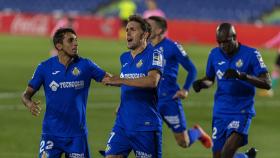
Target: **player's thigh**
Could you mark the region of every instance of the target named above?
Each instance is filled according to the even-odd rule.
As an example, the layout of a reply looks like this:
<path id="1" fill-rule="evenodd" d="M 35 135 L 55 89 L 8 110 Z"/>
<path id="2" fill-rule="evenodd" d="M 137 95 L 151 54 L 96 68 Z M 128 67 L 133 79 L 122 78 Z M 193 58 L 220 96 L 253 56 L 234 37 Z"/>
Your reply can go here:
<path id="1" fill-rule="evenodd" d="M 183 133 L 186 129 L 186 120 L 183 107 L 180 100 L 176 99 L 177 100 L 172 100 L 163 102 L 159 102 L 159 110 L 162 117 L 164 121 L 168 126 L 170 128 L 171 128 L 174 133 Z"/>
<path id="2" fill-rule="evenodd" d="M 128 134 L 130 135 L 130 143 L 132 144 L 134 153 L 136 158 L 161 158 L 162 156 L 162 135 L 161 131 L 139 131 Z"/>
<path id="3" fill-rule="evenodd" d="M 235 132 L 233 132 L 227 139 L 223 148 L 223 150 L 232 150 L 236 151 L 241 145 L 242 147 L 244 137 L 243 135 Z"/>
<path id="4" fill-rule="evenodd" d="M 47 135 L 42 135 L 41 137 L 39 153 L 39 158 L 49 157 L 54 158 L 61 158 L 61 156 L 64 152 L 60 147 L 60 143 L 55 137 Z"/>
<path id="5" fill-rule="evenodd" d="M 106 148 L 105 153 L 106 157 L 117 157 L 121 156 L 126 157 L 128 156 L 132 149 L 132 147 L 129 142 L 129 139 L 124 129 L 123 129 L 119 127 L 115 126 L 112 130 L 110 134 L 108 139 Z"/>
<path id="6" fill-rule="evenodd" d="M 217 153 L 221 152 L 224 145 L 226 141 L 226 135 L 227 123 L 224 119 L 220 118 L 213 117 L 212 124 L 212 137 L 213 145 L 212 149 L 213 153 Z"/>
<path id="7" fill-rule="evenodd" d="M 239 145 L 240 147 L 246 145 L 248 142 L 248 138 L 249 130 L 251 123 L 251 117 L 244 115 L 242 116 L 238 115 L 228 120 L 227 131 L 226 136 L 229 141 L 238 141 Z M 232 139 L 236 139 L 237 140 L 232 140 Z M 241 140 L 239 139 L 242 138 Z"/>
<path id="8" fill-rule="evenodd" d="M 213 149 L 212 147 L 213 152 L 217 152 L 222 150 L 227 140 L 233 133 L 237 133 L 242 136 L 242 140 L 240 146 L 246 145 L 248 142 L 248 135 L 249 129 L 251 122 L 251 118 L 247 116 L 242 116 L 238 115 L 240 116 L 235 116 L 222 118 L 218 118 L 214 117 L 213 119 L 212 126 L 212 131 Z"/>
<path id="9" fill-rule="evenodd" d="M 280 53 L 278 53 L 276 58 L 275 65 L 278 67 L 276 68 L 280 68 Z"/>
<path id="10" fill-rule="evenodd" d="M 66 158 L 90 158 L 90 154 L 88 145 L 87 136 L 88 135 L 83 135 L 85 136 L 75 137 L 71 138 L 71 142 L 67 142 L 67 146 L 65 143 L 64 151 L 65 149 L 65 154 Z"/>

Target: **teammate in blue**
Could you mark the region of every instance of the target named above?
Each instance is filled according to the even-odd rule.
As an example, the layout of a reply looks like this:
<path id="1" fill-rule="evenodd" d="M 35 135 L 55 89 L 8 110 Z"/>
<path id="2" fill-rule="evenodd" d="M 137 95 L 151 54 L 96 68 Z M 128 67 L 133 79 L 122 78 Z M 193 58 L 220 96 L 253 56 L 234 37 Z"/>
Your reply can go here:
<path id="1" fill-rule="evenodd" d="M 242 44 L 237 41 L 236 32 L 234 26 L 228 23 L 222 23 L 217 28 L 216 33 L 216 37 L 219 47 L 212 49 L 209 55 L 206 70 L 206 76 L 203 78 L 198 80 L 193 83 L 193 89 L 197 92 L 204 88 L 209 88 L 217 78 L 217 88 L 214 101 L 212 127 L 212 137 L 214 145 L 212 149 L 214 158 L 236 158 L 247 157 L 251 158 L 256 156 L 255 151 L 244 154 L 240 153 L 235 155 L 236 151 L 241 147 L 247 144 L 248 140 L 248 133 L 251 122 L 251 120 L 255 115 L 254 103 L 255 87 L 263 89 L 271 89 L 271 80 L 268 71 L 259 51 L 253 48 L 251 48 Z"/>
<path id="2" fill-rule="evenodd" d="M 156 51 L 163 52 L 164 60 L 164 72 L 162 76 L 159 88 L 159 110 L 161 115 L 163 119 L 172 130 L 178 145 L 184 148 L 190 147 L 193 143 L 199 139 L 207 149 L 212 147 L 212 141 L 210 136 L 206 134 L 203 130 L 199 125 L 195 125 L 194 128 L 187 129 L 186 121 L 182 104 L 180 99 L 185 99 L 188 95 L 190 87 L 195 79 L 197 72 L 195 67 L 191 60 L 181 45 L 165 37 L 165 33 L 167 29 L 167 24 L 166 20 L 162 17 L 156 16 L 150 16 L 147 20 L 150 25 L 151 25 L 152 31 L 150 39 Z M 188 73 L 185 83 L 181 90 L 177 82 L 177 78 L 179 65 L 180 63 Z"/>
<path id="3" fill-rule="evenodd" d="M 89 60 L 78 56 L 78 45 L 76 33 L 72 28 L 62 28 L 57 30 L 53 38 L 54 47 L 58 50 L 58 56 L 54 56 L 39 64 L 34 74 L 22 96 L 23 103 L 34 116 L 38 116 L 41 110 L 40 106 L 40 102 L 32 100 L 33 95 L 40 89 L 41 85 L 43 85 L 46 98 L 46 110 L 43 122 L 42 137 L 41 137 L 39 157 L 60 158 L 64 153 L 67 158 L 90 158 L 90 154 L 87 139 L 86 112 L 86 108 L 88 93 L 91 81 L 93 79 L 98 82 L 101 82 L 104 78 L 110 75 L 96 65 L 96 64 Z"/>
<path id="4" fill-rule="evenodd" d="M 114 126 L 112 130 L 111 135 L 108 141 L 105 153 L 107 158 L 112 158 L 127 157 L 132 150 L 133 150 L 136 157 L 155 158 L 161 158 L 161 143 L 162 138 L 161 131 L 161 118 L 158 111 L 157 98 L 158 100 L 157 91 L 157 87 L 162 73 L 163 59 L 162 52 L 156 51 L 154 52 L 151 44 L 147 44 L 147 40 L 150 34 L 151 29 L 148 23 L 140 16 L 132 15 L 129 18 L 126 28 L 127 47 L 131 50 L 120 55 L 121 69 L 120 76 L 114 76 L 111 78 L 107 78 L 103 81 L 108 85 L 117 86 L 121 86 L 121 100 Z"/>

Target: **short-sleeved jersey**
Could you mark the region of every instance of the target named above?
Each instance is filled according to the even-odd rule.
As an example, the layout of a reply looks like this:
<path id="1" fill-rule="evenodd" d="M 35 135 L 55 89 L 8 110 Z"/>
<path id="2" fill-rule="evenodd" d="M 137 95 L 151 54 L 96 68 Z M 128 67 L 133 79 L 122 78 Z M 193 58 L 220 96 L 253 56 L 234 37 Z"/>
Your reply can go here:
<path id="1" fill-rule="evenodd" d="M 46 110 L 43 122 L 43 134 L 47 134 L 56 136 L 65 137 L 81 136 L 87 133 L 86 118 L 86 107 L 88 95 L 91 79 L 93 79 L 99 83 L 103 78 L 106 72 L 101 69 L 94 63 L 88 59 L 86 59 L 79 57 L 74 60 L 67 68 L 59 62 L 58 56 L 55 56 L 41 63 L 37 68 L 32 78 L 29 83 L 29 86 L 36 90 L 39 90 L 40 86 L 43 85 L 46 99 Z"/>
<path id="2" fill-rule="evenodd" d="M 157 103 L 158 97 L 157 93 L 158 89 L 156 88 L 140 88 L 132 86 L 122 85 L 121 88 L 121 100 L 119 109 L 117 115 L 115 126 L 119 126 L 127 130 L 136 131 L 150 131 L 161 130 L 161 119 L 160 115 L 158 111 Z M 146 48 L 142 52 L 138 54 L 133 58 L 130 52 L 126 52 L 121 55 L 120 59 L 121 65 L 121 69 L 120 78 L 133 79 L 139 78 L 147 76 L 149 71 L 153 70 L 157 70 L 160 74 L 162 73 L 163 59 L 162 52 L 157 51 L 153 51 L 153 48 L 149 43 Z"/>
<path id="3" fill-rule="evenodd" d="M 245 46 L 240 43 L 238 52 L 234 56 L 230 58 L 218 47 L 211 50 L 209 55 L 208 60 L 206 71 L 206 76 L 209 78 L 216 78 L 217 82 L 217 88 L 215 96 L 214 105 L 213 116 L 224 116 L 234 114 L 247 114 L 251 116 L 255 115 L 254 103 L 255 87 L 251 84 L 245 81 L 237 79 L 225 79 L 224 74 L 227 69 L 234 69 L 240 72 L 244 72 L 250 75 L 254 76 L 258 76 L 263 73 L 267 73 L 268 72 L 260 53 L 256 49 Z"/>
<path id="4" fill-rule="evenodd" d="M 175 42 L 174 42 L 167 38 L 164 38 L 161 42 L 154 46 L 155 50 L 163 52 L 164 60 L 164 71 L 161 80 L 159 90 L 159 97 L 160 101 L 170 100 L 180 88 L 178 84 L 177 83 L 177 78 L 179 66 L 180 63 L 184 68 L 184 69 L 188 71 L 188 75 L 185 81 L 185 83 L 183 87 L 184 89 L 189 90 L 190 87 L 196 76 L 196 69 L 194 65 L 181 45 Z"/>

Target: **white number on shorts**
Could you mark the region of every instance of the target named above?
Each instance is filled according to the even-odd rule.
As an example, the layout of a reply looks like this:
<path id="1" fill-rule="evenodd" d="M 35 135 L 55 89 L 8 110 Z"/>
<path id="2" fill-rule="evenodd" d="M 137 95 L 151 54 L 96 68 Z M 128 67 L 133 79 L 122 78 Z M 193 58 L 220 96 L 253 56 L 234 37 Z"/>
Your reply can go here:
<path id="1" fill-rule="evenodd" d="M 54 144 L 52 141 L 47 141 L 47 144 L 43 139 L 40 143 L 40 153 L 44 151 L 44 149 L 48 150 L 53 148 Z M 46 148 L 45 146 L 46 144 Z"/>
<path id="2" fill-rule="evenodd" d="M 45 141 L 43 139 L 40 143 L 40 153 L 44 151 Z"/>
<path id="3" fill-rule="evenodd" d="M 215 126 L 213 129 L 212 139 L 216 139 L 217 129 Z"/>
<path id="4" fill-rule="evenodd" d="M 109 138 L 108 142 L 109 144 L 111 140 L 115 134 L 115 132 L 111 132 L 110 134 L 111 134 L 110 138 Z"/>
<path id="5" fill-rule="evenodd" d="M 55 144 L 51 141 L 47 141 L 46 146 L 46 150 L 52 149 L 54 145 Z"/>

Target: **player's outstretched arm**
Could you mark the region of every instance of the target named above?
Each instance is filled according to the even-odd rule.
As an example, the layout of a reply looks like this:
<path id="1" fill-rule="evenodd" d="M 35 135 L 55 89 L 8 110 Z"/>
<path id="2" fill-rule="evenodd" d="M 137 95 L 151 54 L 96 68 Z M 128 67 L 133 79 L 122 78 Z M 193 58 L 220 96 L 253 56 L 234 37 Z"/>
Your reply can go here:
<path id="1" fill-rule="evenodd" d="M 211 79 L 206 76 L 204 78 L 200 79 L 197 80 L 193 82 L 193 87 L 194 91 L 198 93 L 198 91 L 199 93 L 201 89 L 206 89 L 210 87 L 214 84 L 214 79 L 215 78 Z"/>
<path id="2" fill-rule="evenodd" d="M 32 101 L 32 96 L 37 92 L 31 87 L 29 85 L 23 93 L 21 97 L 23 103 L 28 109 L 32 114 L 32 115 L 37 116 L 39 116 L 41 109 L 42 108 L 38 105 L 40 105 L 40 101 Z"/>
<path id="3" fill-rule="evenodd" d="M 160 72 L 157 70 L 153 70 L 149 71 L 147 76 L 138 78 L 131 79 L 121 78 L 117 76 L 114 76 L 110 78 L 107 78 L 104 83 L 107 85 L 115 86 L 124 85 L 137 87 L 144 88 L 153 88 L 157 87 L 158 83 L 160 79 Z"/>

